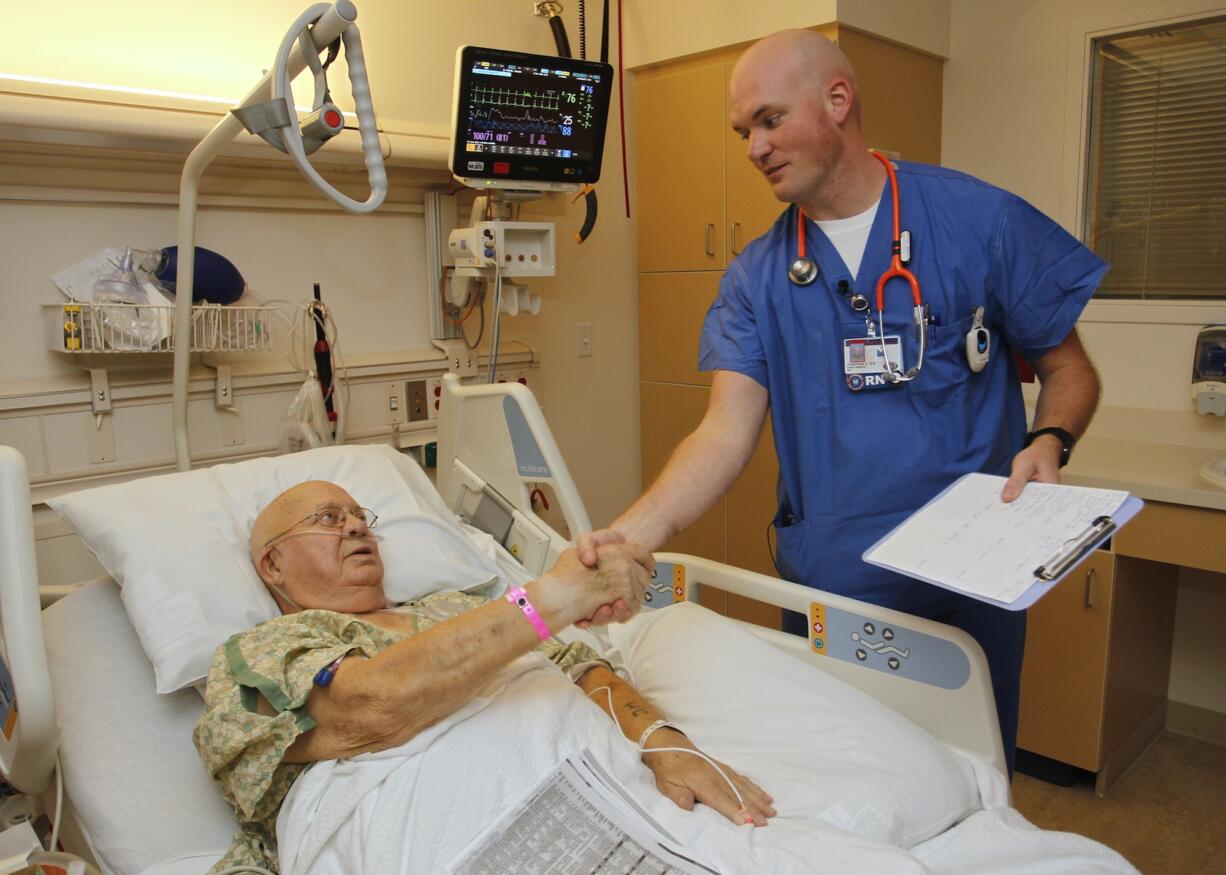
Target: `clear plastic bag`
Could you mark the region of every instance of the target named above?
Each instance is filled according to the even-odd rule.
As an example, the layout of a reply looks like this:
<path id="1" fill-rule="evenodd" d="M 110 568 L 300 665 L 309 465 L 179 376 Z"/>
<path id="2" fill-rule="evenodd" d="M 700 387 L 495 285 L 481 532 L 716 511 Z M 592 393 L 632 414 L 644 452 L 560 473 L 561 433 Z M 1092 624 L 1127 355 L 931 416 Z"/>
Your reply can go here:
<path id="1" fill-rule="evenodd" d="M 282 453 L 294 452 L 333 444 L 331 427 L 326 410 L 321 386 L 315 374 L 310 373 L 289 407 L 279 443 L 279 448 Z"/>
<path id="2" fill-rule="evenodd" d="M 154 348 L 165 335 L 161 313 L 149 306 L 149 297 L 135 273 L 134 250 L 128 246 L 119 262 L 111 271 L 94 282 L 93 299 L 98 304 L 116 304 L 120 306 L 99 308 L 104 344 L 114 350 L 149 350 Z"/>

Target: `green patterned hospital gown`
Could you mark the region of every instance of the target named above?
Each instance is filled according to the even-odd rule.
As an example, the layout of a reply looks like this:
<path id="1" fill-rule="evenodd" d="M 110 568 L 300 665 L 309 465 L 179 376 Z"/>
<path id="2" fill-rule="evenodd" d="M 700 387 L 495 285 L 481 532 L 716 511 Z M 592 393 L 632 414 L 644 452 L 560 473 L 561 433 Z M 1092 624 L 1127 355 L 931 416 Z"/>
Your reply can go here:
<path id="1" fill-rule="evenodd" d="M 315 726 L 305 707 L 316 673 L 342 655 L 373 657 L 410 634 L 382 628 L 348 615 L 324 610 L 308 610 L 275 618 L 229 639 L 215 654 L 208 677 L 205 712 L 192 735 L 199 753 L 235 811 L 240 827 L 226 856 L 211 870 L 212 874 L 237 865 L 258 865 L 278 872 L 275 827 L 279 809 L 294 780 L 308 767 L 301 764 L 282 764 L 282 758 L 297 736 Z M 468 610 L 486 602 L 488 598 L 462 593 L 438 593 L 402 607 L 414 616 L 414 632 L 422 632 L 436 622 L 419 612 L 434 604 L 433 613 Z M 553 637 L 537 647 L 563 671 L 598 659 L 596 653 L 581 643 L 566 644 Z M 261 695 L 272 707 L 257 708 Z"/>

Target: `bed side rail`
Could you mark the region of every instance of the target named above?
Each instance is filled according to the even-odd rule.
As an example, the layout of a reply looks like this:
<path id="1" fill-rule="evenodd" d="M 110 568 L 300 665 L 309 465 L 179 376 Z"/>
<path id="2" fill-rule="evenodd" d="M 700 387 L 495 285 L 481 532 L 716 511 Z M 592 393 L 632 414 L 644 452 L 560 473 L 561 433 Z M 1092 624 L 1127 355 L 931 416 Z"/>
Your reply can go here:
<path id="1" fill-rule="evenodd" d="M 55 711 L 45 651 L 34 547 L 34 536 L 27 466 L 21 454 L 12 448 L 0 445 L 0 770 L 8 782 L 23 793 L 39 794 L 51 784 L 58 740 Z"/>
<path id="2" fill-rule="evenodd" d="M 969 752 L 1005 771 L 1003 752 L 990 677 L 982 649 L 971 636 L 955 627 L 694 556 L 672 553 L 656 553 L 656 571 L 646 607 L 663 607 L 678 601 L 698 601 L 702 586 L 709 586 L 801 613 L 809 618 L 809 639 L 747 623 L 757 635 L 803 658 L 879 700 L 949 744 Z"/>
<path id="3" fill-rule="evenodd" d="M 437 486 L 445 504 L 469 523 L 493 535 L 533 574 L 541 574 L 570 543 L 532 510 L 528 484 L 543 483 L 551 486 L 571 533 L 590 531 L 590 522 L 584 506 L 535 396 L 527 387 L 515 382 L 464 386 L 457 375 L 448 374 L 443 377 L 438 429 L 439 439 Z"/>

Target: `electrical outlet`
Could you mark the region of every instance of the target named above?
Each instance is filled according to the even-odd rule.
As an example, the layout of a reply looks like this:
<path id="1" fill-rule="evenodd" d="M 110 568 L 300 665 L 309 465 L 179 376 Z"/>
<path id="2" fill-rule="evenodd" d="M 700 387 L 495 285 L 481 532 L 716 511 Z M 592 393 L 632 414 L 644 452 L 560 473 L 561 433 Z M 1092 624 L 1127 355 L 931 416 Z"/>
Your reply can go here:
<path id="1" fill-rule="evenodd" d="M 428 419 L 427 387 L 425 380 L 417 380 L 406 383 L 407 409 L 407 420 L 412 423 Z"/>
<path id="2" fill-rule="evenodd" d="M 444 340 L 435 340 L 434 344 L 445 352 L 448 370 L 457 374 L 462 378 L 477 376 L 478 368 L 478 362 L 475 350 L 470 350 L 462 339 L 446 339 Z"/>
<path id="3" fill-rule="evenodd" d="M 425 380 L 426 394 L 426 404 L 428 420 L 433 421 L 438 419 L 441 404 L 442 386 L 441 379 L 436 377 Z"/>
<path id="4" fill-rule="evenodd" d="M 390 382 L 385 384 L 384 396 L 385 400 L 385 411 L 387 424 L 395 424 L 406 421 L 404 399 L 401 383 L 396 382 Z"/>
<path id="5" fill-rule="evenodd" d="M 588 322 L 576 323 L 576 357 L 588 357 L 592 355 L 592 323 Z"/>

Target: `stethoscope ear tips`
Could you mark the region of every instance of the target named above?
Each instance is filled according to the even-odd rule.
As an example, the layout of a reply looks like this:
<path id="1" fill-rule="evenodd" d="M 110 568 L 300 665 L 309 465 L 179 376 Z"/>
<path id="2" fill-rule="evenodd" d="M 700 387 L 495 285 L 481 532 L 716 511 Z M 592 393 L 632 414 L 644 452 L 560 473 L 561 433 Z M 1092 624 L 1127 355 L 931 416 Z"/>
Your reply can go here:
<path id="1" fill-rule="evenodd" d="M 788 271 L 789 279 L 797 285 L 806 286 L 814 282 L 818 274 L 818 269 L 816 264 L 813 260 L 806 257 L 799 257 L 790 264 Z"/>

